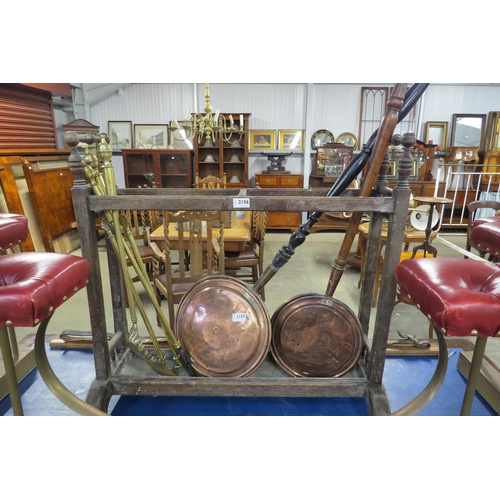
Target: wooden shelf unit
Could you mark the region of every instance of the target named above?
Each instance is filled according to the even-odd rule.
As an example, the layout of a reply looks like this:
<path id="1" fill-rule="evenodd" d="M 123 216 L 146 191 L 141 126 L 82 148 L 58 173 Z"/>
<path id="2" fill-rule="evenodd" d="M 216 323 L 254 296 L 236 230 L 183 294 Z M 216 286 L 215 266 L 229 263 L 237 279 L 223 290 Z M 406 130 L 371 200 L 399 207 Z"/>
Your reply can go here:
<path id="1" fill-rule="evenodd" d="M 212 145 L 208 145 L 205 137 L 198 141 L 198 135 L 195 135 L 194 144 L 194 173 L 203 178 L 212 175 L 218 178 L 222 178 L 225 172 L 227 181 L 232 187 L 240 188 L 249 187 L 248 164 L 248 141 L 249 121 L 250 113 L 222 113 L 226 116 L 233 115 L 234 124 L 241 128 L 240 115 L 243 119 L 243 125 L 245 133 L 241 138 L 238 145 L 233 145 L 223 140 L 219 134 L 217 141 L 211 140 Z M 230 142 L 234 142 L 238 140 L 239 135 L 234 133 Z M 230 182 L 234 176 L 238 177 L 240 182 Z M 208 156 L 212 156 L 213 162 L 206 162 Z M 239 161 L 231 161 L 235 155 Z"/>

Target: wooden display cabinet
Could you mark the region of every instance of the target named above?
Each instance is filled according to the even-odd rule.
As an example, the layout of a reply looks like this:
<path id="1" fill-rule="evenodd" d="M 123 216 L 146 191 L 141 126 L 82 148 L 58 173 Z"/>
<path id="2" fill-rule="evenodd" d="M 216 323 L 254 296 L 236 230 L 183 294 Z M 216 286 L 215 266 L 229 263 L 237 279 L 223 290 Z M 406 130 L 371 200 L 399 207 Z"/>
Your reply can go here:
<path id="1" fill-rule="evenodd" d="M 320 187 L 328 187 L 334 184 L 337 179 L 345 169 L 353 157 L 353 147 L 347 146 L 341 143 L 328 143 L 317 148 L 313 161 L 312 172 L 309 179 L 309 184 L 311 188 Z"/>
<path id="2" fill-rule="evenodd" d="M 341 143 L 328 143 L 317 149 L 313 159 L 312 171 L 309 180 L 309 188 L 332 187 L 345 168 L 353 158 L 353 147 L 347 146 Z M 316 224 L 312 228 L 312 233 L 323 230 L 343 230 L 347 229 L 350 218 L 342 213 L 323 213 Z"/>
<path id="3" fill-rule="evenodd" d="M 245 133 L 237 144 L 232 144 L 223 140 L 219 133 L 217 141 L 212 139 L 209 144 L 204 136 L 199 141 L 197 135 L 195 135 L 194 142 L 194 172 L 202 179 L 210 175 L 221 179 L 225 173 L 228 184 L 229 182 L 233 188 L 249 187 L 248 172 L 248 144 L 249 122 L 250 113 L 222 113 L 226 116 L 233 115 L 234 124 L 241 128 L 240 117 L 243 117 L 243 125 Z M 236 132 L 231 138 L 231 142 L 237 142 L 239 136 Z M 240 182 L 232 181 L 236 176 Z"/>
<path id="4" fill-rule="evenodd" d="M 193 180 L 192 171 L 192 150 L 142 149 L 122 149 L 123 159 L 125 182 L 127 188 L 148 187 L 171 188 L 187 188 L 192 187 Z"/>
<path id="5" fill-rule="evenodd" d="M 255 175 L 257 186 L 264 189 L 269 188 L 277 189 L 290 188 L 303 188 L 303 175 L 297 174 L 262 173 Z M 301 212 L 268 212 L 269 219 L 267 225 L 267 229 L 289 229 L 293 231 L 299 227 L 302 221 L 301 218 Z"/>

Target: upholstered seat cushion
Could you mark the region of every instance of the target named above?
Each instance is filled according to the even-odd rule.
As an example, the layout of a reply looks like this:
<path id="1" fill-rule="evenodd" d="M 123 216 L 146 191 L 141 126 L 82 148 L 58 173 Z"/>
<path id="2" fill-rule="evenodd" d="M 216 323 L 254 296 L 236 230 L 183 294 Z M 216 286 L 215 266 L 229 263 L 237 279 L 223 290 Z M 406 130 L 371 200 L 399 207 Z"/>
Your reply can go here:
<path id="1" fill-rule="evenodd" d="M 16 245 L 26 240 L 28 233 L 28 225 L 27 218 L 21 215 L 6 213 L 2 213 L 0 216 L 0 250 L 7 249 L 12 245 Z"/>
<path id="2" fill-rule="evenodd" d="M 434 326 L 449 336 L 498 336 L 500 332 L 500 266 L 490 262 L 456 258 L 440 258 L 438 259 L 416 259 L 404 260 L 396 265 L 395 274 L 401 292 L 408 301 L 419 308 Z"/>
<path id="3" fill-rule="evenodd" d="M 495 256 L 500 255 L 500 217 L 491 217 L 492 220 L 486 221 L 480 218 L 483 222 L 472 226 L 470 233 L 470 242 L 473 247 L 486 252 Z"/>
<path id="4" fill-rule="evenodd" d="M 246 245 L 243 251 L 239 252 L 225 252 L 225 256 L 226 262 L 231 262 L 239 260 L 258 259 L 258 256 L 256 252 L 250 245 Z"/>
<path id="5" fill-rule="evenodd" d="M 0 256 L 0 325 L 5 326 L 9 321 L 14 326 L 33 326 L 49 315 L 67 299 L 86 286 L 89 275 L 90 266 L 87 260 L 81 257 L 65 254 L 28 252 Z"/>
<path id="6" fill-rule="evenodd" d="M 475 227 L 482 224 L 492 222 L 496 222 L 500 221 L 500 217 L 498 216 L 491 216 L 487 217 L 484 217 L 476 219 L 472 222 L 472 227 Z"/>
<path id="7" fill-rule="evenodd" d="M 137 245 L 137 249 L 139 254 L 141 258 L 142 259 L 153 256 L 153 252 L 151 248 L 149 246 L 143 245 Z M 126 255 L 126 259 L 128 260 L 128 258 Z"/>
<path id="8" fill-rule="evenodd" d="M 190 290 L 194 286 L 195 282 L 191 281 L 188 281 L 184 283 L 173 283 L 172 290 L 174 294 L 182 293 L 183 294 Z M 156 280 L 163 285 L 166 290 L 168 288 L 167 281 L 167 276 L 164 274 L 157 277 L 156 276 Z M 177 273 L 173 273 L 173 278 L 178 278 L 181 276 Z M 209 276 L 208 275 L 207 271 L 203 271 L 203 277 Z M 189 273 L 187 273 L 186 276 L 189 277 Z"/>

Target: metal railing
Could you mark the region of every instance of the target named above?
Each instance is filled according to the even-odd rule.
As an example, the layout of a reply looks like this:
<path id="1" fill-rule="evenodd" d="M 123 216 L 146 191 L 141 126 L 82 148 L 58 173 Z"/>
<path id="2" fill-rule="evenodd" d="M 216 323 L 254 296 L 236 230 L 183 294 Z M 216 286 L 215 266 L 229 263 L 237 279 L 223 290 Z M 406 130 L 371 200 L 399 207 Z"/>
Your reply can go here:
<path id="1" fill-rule="evenodd" d="M 467 226 L 468 214 L 467 207 L 468 203 L 478 200 L 500 200 L 500 192 L 499 187 L 500 173 L 480 171 L 491 165 L 476 165 L 476 167 L 479 171 L 472 172 L 464 170 L 469 167 L 454 167 L 450 165 L 438 167 L 435 186 L 434 195 L 444 197 L 452 200 L 452 204 L 445 204 L 440 212 L 440 220 L 439 227 L 454 228 L 452 227 L 463 228 Z M 475 218 L 477 218 L 494 215 L 495 211 L 492 209 L 480 209 L 475 213 Z M 444 181 L 444 188 L 441 193 L 442 185 Z"/>
<path id="2" fill-rule="evenodd" d="M 436 229 L 438 232 L 442 227 L 451 228 L 466 228 L 468 223 L 468 216 L 467 203 L 478 200 L 485 200 L 500 201 L 500 173 L 480 171 L 491 165 L 476 165 L 479 171 L 473 172 L 464 171 L 466 167 L 455 171 L 452 165 L 438 166 L 434 194 L 436 196 L 447 198 L 453 200 L 451 204 L 442 205 L 439 210 L 440 214 L 439 223 Z M 443 233 L 439 233 L 437 239 L 442 243 L 458 253 L 474 260 L 486 260 L 481 257 L 458 246 L 447 240 Z M 484 208 L 476 211 L 473 219 L 495 215 L 495 209 Z M 440 190 L 444 181 L 444 191 Z"/>

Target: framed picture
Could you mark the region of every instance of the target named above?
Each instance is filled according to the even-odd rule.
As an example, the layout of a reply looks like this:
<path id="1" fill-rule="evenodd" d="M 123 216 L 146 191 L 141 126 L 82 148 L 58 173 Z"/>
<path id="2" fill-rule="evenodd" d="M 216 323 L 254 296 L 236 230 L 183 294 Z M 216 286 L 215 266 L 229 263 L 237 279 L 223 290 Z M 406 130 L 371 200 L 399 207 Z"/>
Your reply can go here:
<path id="1" fill-rule="evenodd" d="M 429 121 L 425 123 L 425 130 L 424 141 L 427 145 L 432 143 L 440 146 L 442 150 L 446 150 L 447 146 L 448 126 L 448 122 L 442 121 Z"/>
<path id="2" fill-rule="evenodd" d="M 387 176 L 390 178 L 396 178 L 396 174 L 397 164 L 395 160 L 391 160 L 390 162 L 389 160 L 389 167 L 387 172 Z"/>
<path id="3" fill-rule="evenodd" d="M 168 145 L 168 126 L 164 125 L 134 124 L 134 148 L 155 148 L 166 149 Z"/>
<path id="4" fill-rule="evenodd" d="M 279 150 L 304 150 L 304 130 L 279 130 Z"/>
<path id="5" fill-rule="evenodd" d="M 184 128 L 186 121 L 178 120 L 177 124 L 182 128 L 172 131 L 173 121 L 169 121 L 169 139 L 168 144 L 169 148 L 174 149 L 194 149 L 193 143 L 193 139 L 189 139 Z"/>
<path id="6" fill-rule="evenodd" d="M 110 140 L 111 147 L 114 149 L 122 149 L 133 148 L 132 121 L 108 121 L 108 133 Z"/>
<path id="7" fill-rule="evenodd" d="M 399 174 L 398 175 L 399 164 L 403 156 L 403 151 L 400 150 L 392 154 L 392 158 L 389 162 L 389 167 L 387 173 L 387 177 L 390 179 L 397 179 Z M 409 175 L 409 179 L 418 179 L 418 172 L 419 168 L 422 164 L 422 160 L 420 154 L 413 154 L 413 163 L 412 169 Z"/>
<path id="8" fill-rule="evenodd" d="M 249 130 L 249 150 L 275 150 L 276 144 L 275 134 L 275 130 Z"/>

